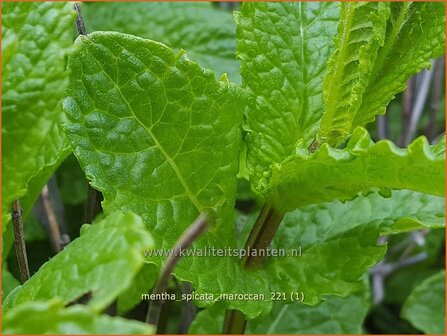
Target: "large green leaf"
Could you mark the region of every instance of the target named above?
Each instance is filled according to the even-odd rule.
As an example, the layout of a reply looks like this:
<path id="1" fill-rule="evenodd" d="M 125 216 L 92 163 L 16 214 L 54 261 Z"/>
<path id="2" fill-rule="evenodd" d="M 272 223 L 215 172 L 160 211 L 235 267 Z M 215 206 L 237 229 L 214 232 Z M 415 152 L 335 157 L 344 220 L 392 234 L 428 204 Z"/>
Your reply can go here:
<path id="1" fill-rule="evenodd" d="M 251 94 L 247 107 L 246 138 L 248 149 L 248 164 L 252 178 L 256 184 L 273 162 L 281 162 L 293 152 L 297 141 L 303 137 L 307 143 L 315 135 L 318 121 L 323 111 L 322 92 L 322 82 L 328 57 L 333 48 L 332 39 L 336 32 L 338 16 L 338 4 L 329 2 L 316 2 L 308 3 L 302 2 L 267 3 L 243 3 L 241 13 L 236 13 L 235 18 L 237 22 L 237 42 L 238 54 L 241 59 L 241 72 L 243 79 L 243 84 Z"/>
<path id="2" fill-rule="evenodd" d="M 250 324 L 265 327 L 264 321 L 273 321 L 279 310 L 284 309 L 284 315 L 297 315 L 295 319 L 303 319 L 302 323 L 297 323 L 295 330 L 284 330 L 290 324 L 278 323 L 272 333 L 313 333 L 321 329 L 320 333 L 328 333 L 330 328 L 338 328 L 345 333 L 359 333 L 358 328 L 364 316 L 366 298 L 361 299 L 350 297 L 347 301 L 330 295 L 339 295 L 344 296 L 364 290 L 362 278 L 369 268 L 383 257 L 386 247 L 376 245 L 379 233 L 386 234 L 403 232 L 409 229 L 436 228 L 445 225 L 445 204 L 442 198 L 406 191 L 393 191 L 390 197 L 385 198 L 376 193 L 358 197 L 353 200 L 345 202 L 335 201 L 317 205 L 311 205 L 287 214 L 274 237 L 271 248 L 284 249 L 288 254 L 301 247 L 302 255 L 298 257 L 291 256 L 268 258 L 265 267 L 265 275 L 269 281 L 269 289 L 273 292 L 286 293 L 286 302 L 290 301 L 290 293 L 301 291 L 305 294 L 304 304 L 296 303 L 290 306 L 281 304 L 273 306 L 272 318 L 261 317 Z M 197 333 L 217 333 L 221 328 L 221 323 L 217 325 L 208 323 L 211 319 L 223 322 L 222 315 L 223 305 L 216 304 L 199 315 L 198 320 L 191 331 Z M 252 215 L 239 217 L 239 243 L 243 244 L 256 217 Z M 335 319 L 323 324 L 325 314 L 341 311 L 350 316 L 346 311 L 351 311 L 350 304 L 356 305 L 354 319 L 341 321 Z M 250 329 L 254 332 L 262 333 L 268 330 Z M 325 302 L 314 307 L 308 306 L 325 300 Z M 333 308 L 339 304 L 342 308 Z"/>
<path id="3" fill-rule="evenodd" d="M 369 289 L 366 285 L 362 291 L 344 298 L 332 296 L 327 297 L 325 301 L 316 306 L 308 306 L 298 302 L 287 304 L 280 301 L 274 302 L 272 310 L 269 315 L 256 318 L 248 322 L 245 332 L 247 334 L 361 334 L 363 321 L 369 308 Z M 216 304 L 209 308 L 200 311 L 189 329 L 189 333 L 196 334 L 217 334 L 221 333 L 225 313 L 223 305 Z"/>
<path id="4" fill-rule="evenodd" d="M 402 309 L 402 316 L 413 324 L 415 327 L 428 334 L 445 334 L 445 318 L 446 314 L 445 307 L 445 297 L 446 293 L 445 286 L 446 281 L 445 270 L 442 271 L 424 280 L 420 285 L 416 287 L 407 299 Z"/>
<path id="5" fill-rule="evenodd" d="M 58 254 L 40 268 L 38 272 L 34 275 L 21 286 L 16 288 L 5 300 L 3 308 L 5 312 L 22 303 L 37 300 L 47 300 L 55 298 L 62 300 L 65 304 L 78 299 L 84 295 L 91 296 L 88 305 L 96 311 L 102 310 L 127 288 L 144 263 L 143 251 L 153 247 L 152 239 L 145 229 L 142 218 L 132 213 L 121 213 L 117 212 L 92 225 L 86 224 L 82 227 L 81 236 L 73 241 Z"/>
<path id="6" fill-rule="evenodd" d="M 134 35 L 162 42 L 176 50 L 185 49 L 192 60 L 199 62 L 203 67 L 210 68 L 218 74 L 228 73 L 231 80 L 235 82 L 240 82 L 239 65 L 235 55 L 235 23 L 230 13 L 212 7 L 211 3 L 172 3 L 156 2 L 152 3 L 87 3 L 83 6 L 87 31 L 115 31 Z"/>
<path id="7" fill-rule="evenodd" d="M 153 327 L 145 323 L 128 320 L 118 317 L 111 317 L 107 315 L 96 315 L 94 311 L 83 305 L 75 305 L 64 309 L 64 302 L 56 300 L 50 301 L 38 301 L 25 303 L 16 307 L 3 316 L 2 330 L 4 334 L 151 334 L 154 332 Z"/>
<path id="8" fill-rule="evenodd" d="M 376 193 L 358 197 L 351 201 L 343 203 L 337 200 L 332 202 L 309 206 L 286 214 L 272 242 L 272 248 L 288 250 L 285 257 L 271 258 L 267 260 L 265 267 L 271 290 L 288 293 L 299 291 L 305 292 L 305 303 L 312 304 L 318 303 L 324 294 L 346 295 L 359 289 L 361 285 L 360 276 L 382 258 L 385 251 L 384 246 L 377 247 L 376 243 L 379 233 L 386 234 L 403 232 L 412 229 L 445 227 L 445 206 L 443 198 L 406 191 L 393 191 L 390 197 L 385 198 Z M 291 255 L 293 249 L 301 247 L 302 255 L 298 257 Z M 248 232 L 241 232 L 240 238 L 244 240 Z M 245 228 L 249 230 L 252 226 L 249 221 Z"/>
<path id="9" fill-rule="evenodd" d="M 438 57 L 445 53 L 445 2 L 391 2 L 391 16 L 388 23 L 384 46 L 380 49 L 369 84 L 365 92 L 362 104 L 354 119 L 352 127 L 364 125 L 369 122 L 373 121 L 376 115 L 385 113 L 386 107 L 396 94 L 404 90 L 409 77 L 425 68 L 430 66 L 430 59 Z"/>
<path id="10" fill-rule="evenodd" d="M 320 143 L 327 142 L 334 146 L 351 131 L 354 117 L 362 102 L 362 97 L 368 84 L 374 65 L 379 47 L 383 46 L 388 18 L 390 14 L 389 4 L 377 2 L 342 2 L 341 7 L 340 22 L 338 28 L 338 33 L 335 39 L 335 49 L 327 65 L 327 73 L 324 79 L 323 92 L 325 109 L 316 140 Z"/>
<path id="11" fill-rule="evenodd" d="M 103 209 L 108 212 L 127 208 L 142 216 L 148 229 L 154 236 L 158 248 L 171 248 L 182 232 L 202 213 L 208 214 L 210 231 L 194 244 L 195 249 L 211 247 L 222 248 L 235 245 L 233 217 L 239 151 L 241 143 L 240 125 L 242 120 L 241 90 L 224 79 L 217 82 L 212 72 L 203 69 L 180 53 L 176 54 L 163 44 L 123 34 L 98 32 L 76 40 L 74 55 L 68 60 L 72 75 L 64 104 L 67 114 L 66 129 L 75 153 L 93 186 L 104 194 Z M 184 257 L 174 271 L 178 278 L 192 282 L 197 293 L 242 293 L 261 290 L 267 293 L 266 281 L 259 272 L 245 272 L 238 259 L 229 257 Z M 263 302 L 231 301 L 232 306 L 243 310 L 252 317 L 270 308 L 271 303 Z M 150 260 L 160 266 L 161 257 Z"/>
<path id="12" fill-rule="evenodd" d="M 75 18 L 71 3 L 34 3 L 8 2 L 2 4 L 2 164 L 2 219 L 4 231 L 10 218 L 10 207 L 13 200 L 21 198 L 25 215 L 28 213 L 40 190 L 57 166 L 68 153 L 69 149 L 60 125 L 62 113 L 59 103 L 68 80 L 68 75 L 65 69 L 67 55 L 72 42 L 72 31 Z"/>
<path id="13" fill-rule="evenodd" d="M 367 131 L 362 128 L 356 128 L 345 148 L 341 149 L 332 148 L 326 144 L 322 145 L 316 153 L 309 153 L 306 146 L 302 143 L 297 145 L 296 153 L 283 162 L 273 166 L 271 174 L 263 179 L 257 189 L 267 196 L 272 193 L 278 208 L 284 211 L 291 210 L 303 205 L 335 200 L 349 200 L 361 192 L 366 193 L 375 188 L 387 193 L 392 189 L 405 189 L 440 196 L 445 195 L 445 155 L 439 146 L 430 146 L 424 137 L 417 138 L 407 149 L 396 148 L 391 142 L 386 140 L 373 143 Z"/>

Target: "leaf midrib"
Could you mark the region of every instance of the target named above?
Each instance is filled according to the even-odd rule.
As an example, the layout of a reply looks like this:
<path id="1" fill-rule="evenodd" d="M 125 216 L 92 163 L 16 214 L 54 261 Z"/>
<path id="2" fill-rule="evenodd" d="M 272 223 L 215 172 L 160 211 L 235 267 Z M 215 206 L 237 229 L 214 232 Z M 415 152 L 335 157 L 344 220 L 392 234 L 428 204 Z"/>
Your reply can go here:
<path id="1" fill-rule="evenodd" d="M 127 100 L 122 93 L 121 89 L 118 85 L 110 76 L 104 69 L 102 65 L 93 53 L 90 52 L 89 48 L 86 48 L 87 51 L 93 58 L 103 71 L 102 71 L 110 80 L 119 93 L 121 97 L 126 104 L 129 110 L 132 114 L 135 119 L 145 130 L 148 135 L 153 141 L 155 145 L 159 150 L 165 158 L 168 163 L 174 171 L 178 179 L 185 190 L 185 193 L 199 212 L 200 213 L 204 213 L 202 206 L 190 189 L 185 180 L 179 169 L 173 160 L 164 149 L 161 144 L 149 128 L 139 119 L 135 113 Z M 97 44 L 86 37 L 85 41 L 93 45 Z M 120 47 L 130 52 L 130 51 L 120 44 Z"/>

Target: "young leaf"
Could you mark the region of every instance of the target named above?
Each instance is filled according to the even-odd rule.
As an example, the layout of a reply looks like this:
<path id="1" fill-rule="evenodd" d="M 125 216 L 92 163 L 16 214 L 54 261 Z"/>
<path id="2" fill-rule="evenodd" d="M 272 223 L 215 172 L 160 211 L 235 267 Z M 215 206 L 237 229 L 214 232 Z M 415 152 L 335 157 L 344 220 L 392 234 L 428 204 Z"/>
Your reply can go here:
<path id="1" fill-rule="evenodd" d="M 85 296 L 89 300 L 88 304 L 94 311 L 100 311 L 113 301 L 119 294 L 125 291 L 144 263 L 143 250 L 154 247 L 152 239 L 145 229 L 141 217 L 131 213 L 121 213 L 117 212 L 92 225 L 86 224 L 82 227 L 81 236 L 72 242 L 62 251 L 42 266 L 36 274 L 9 295 L 4 302 L 4 312 L 22 303 L 31 301 L 58 298 L 66 304 Z"/>
<path id="2" fill-rule="evenodd" d="M 406 149 L 400 149 L 396 147 L 389 141 L 372 142 L 367 131 L 358 127 L 353 133 L 346 147 L 342 149 L 331 148 L 324 143 L 316 153 L 309 154 L 306 147 L 298 144 L 296 153 L 280 164 L 274 164 L 271 176 L 261 181 L 257 189 L 267 195 L 274 190 L 277 207 L 285 211 L 308 204 L 314 204 L 337 199 L 341 201 L 351 199 L 361 192 L 366 193 L 374 189 L 378 189 L 384 192 L 394 189 L 406 189 L 438 196 L 445 196 L 445 155 L 439 151 L 437 146 L 429 146 L 427 140 L 423 137 L 418 138 Z"/>
<path id="3" fill-rule="evenodd" d="M 260 3 L 243 3 L 241 13 L 236 13 L 235 17 L 237 24 L 237 44 L 238 54 L 241 59 L 241 74 L 243 78 L 243 84 L 251 94 L 247 109 L 247 126 L 248 166 L 254 184 L 260 180 L 273 162 L 281 162 L 293 152 L 297 141 L 302 138 L 307 142 L 313 138 L 317 129 L 316 123 L 323 113 L 322 92 L 322 82 L 328 57 L 333 47 L 332 38 L 336 31 L 338 16 L 338 4 L 329 2 L 296 2 L 273 3 L 264 2 Z"/>
<path id="4" fill-rule="evenodd" d="M 20 198 L 26 216 L 45 182 L 69 151 L 68 145 L 60 126 L 61 110 L 59 104 L 69 76 L 65 70 L 67 54 L 72 43 L 72 32 L 75 16 L 71 3 L 54 3 L 50 2 L 34 3 L 8 2 L 2 4 L 2 137 L 2 213 L 3 231 L 5 231 L 10 217 L 10 207 L 13 200 Z"/>
<path id="5" fill-rule="evenodd" d="M 416 74 L 424 68 L 430 67 L 430 59 L 438 57 L 445 53 L 445 3 L 439 2 L 391 2 L 391 15 L 388 23 L 384 46 L 380 49 L 369 84 L 365 92 L 362 104 L 354 119 L 352 127 L 364 125 L 374 120 L 376 115 L 385 113 L 386 107 L 396 94 L 404 90 L 407 82 L 411 75 Z"/>
<path id="6" fill-rule="evenodd" d="M 63 301 L 55 300 L 49 301 L 38 301 L 25 303 L 14 308 L 4 315 L 3 320 L 3 334 L 151 334 L 154 332 L 153 327 L 145 323 L 128 320 L 118 317 L 111 317 L 107 315 L 96 315 L 95 312 L 84 305 L 76 305 L 65 308 Z"/>
<path id="7" fill-rule="evenodd" d="M 379 48 L 383 46 L 387 23 L 390 12 L 389 4 L 377 2 L 342 2 L 341 7 L 340 22 L 338 28 L 338 33 L 335 39 L 335 49 L 327 64 L 327 73 L 324 79 L 323 92 L 325 109 L 317 136 L 317 143 L 328 143 L 333 146 L 337 145 L 352 129 L 353 120 L 362 103 L 362 98 L 370 79 Z"/>
<path id="8" fill-rule="evenodd" d="M 92 185 L 104 194 L 103 208 L 107 213 L 120 209 L 131 210 L 142 216 L 149 231 L 153 234 L 158 248 L 172 248 L 178 238 L 200 213 L 207 213 L 211 229 L 194 244 L 194 249 L 223 248 L 235 245 L 233 211 L 236 189 L 236 178 L 241 141 L 240 126 L 242 122 L 242 91 L 224 79 L 217 82 L 213 73 L 201 68 L 182 53 L 177 54 L 163 44 L 124 34 L 109 32 L 98 32 L 79 37 L 75 44 L 75 51 L 68 61 L 72 74 L 64 105 L 67 115 L 66 130 L 74 151 Z M 197 293 L 209 293 L 217 296 L 223 293 L 268 292 L 266 281 L 259 272 L 247 272 L 243 270 L 239 259 L 228 257 L 191 257 L 183 256 L 174 271 L 177 278 L 193 283 Z M 270 308 L 271 303 L 259 301 L 233 301 L 229 304 L 254 317 Z M 160 266 L 164 256 L 148 259 Z"/>
<path id="9" fill-rule="evenodd" d="M 189 58 L 200 63 L 203 67 L 212 69 L 217 74 L 228 73 L 231 80 L 236 83 L 240 83 L 239 64 L 235 56 L 235 26 L 234 21 L 230 13 L 215 8 L 209 3 L 188 3 L 153 2 L 149 3 L 84 3 L 83 8 L 86 24 L 88 31 L 114 31 L 131 34 L 164 43 L 177 51 L 183 49 L 187 51 Z"/>
<path id="10" fill-rule="evenodd" d="M 424 280 L 420 285 L 416 287 L 407 299 L 402 309 L 402 317 L 411 322 L 415 327 L 428 334 L 445 334 L 445 318 L 446 314 L 445 307 L 445 285 L 446 281 L 444 269 L 438 273 Z"/>

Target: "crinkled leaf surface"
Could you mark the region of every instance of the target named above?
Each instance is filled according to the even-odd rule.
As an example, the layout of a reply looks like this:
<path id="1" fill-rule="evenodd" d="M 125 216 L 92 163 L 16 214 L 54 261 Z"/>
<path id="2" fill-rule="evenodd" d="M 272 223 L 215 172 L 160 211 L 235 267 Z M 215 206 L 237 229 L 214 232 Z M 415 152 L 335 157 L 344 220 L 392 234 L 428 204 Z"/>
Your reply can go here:
<path id="1" fill-rule="evenodd" d="M 91 309 L 84 305 L 75 305 L 64 309 L 64 301 L 53 300 L 51 301 L 38 301 L 25 303 L 16 307 L 4 315 L 2 326 L 4 334 L 151 334 L 154 332 L 153 327 L 145 323 L 125 319 L 118 317 L 111 317 L 107 315 L 97 315 Z"/>
<path id="2" fill-rule="evenodd" d="M 298 302 L 288 304 L 278 301 L 274 302 L 272 310 L 268 316 L 264 316 L 248 321 L 245 333 L 248 334 L 361 334 L 363 321 L 367 313 L 369 306 L 369 288 L 365 285 L 362 292 L 356 293 L 345 298 L 331 296 L 327 297 L 325 301 L 316 306 L 308 306 Z M 221 332 L 225 314 L 225 308 L 221 305 L 217 304 L 204 310 L 200 311 L 190 327 L 189 332 L 193 334 L 218 334 Z"/>
<path id="3" fill-rule="evenodd" d="M 362 102 L 362 97 L 370 78 L 379 47 L 383 46 L 387 23 L 390 13 L 389 4 L 377 2 L 342 2 L 337 35 L 335 39 L 335 48 L 327 64 L 327 73 L 324 79 L 323 92 L 325 109 L 317 136 L 319 143 L 326 142 L 334 146 L 351 131 L 352 121 Z"/>
<path id="4" fill-rule="evenodd" d="M 219 248 L 235 245 L 233 214 L 239 151 L 241 143 L 240 125 L 242 121 L 242 91 L 225 80 L 217 81 L 211 71 L 202 69 L 182 53 L 177 54 L 163 44 L 123 34 L 110 32 L 98 32 L 79 38 L 75 43 L 76 50 L 68 62 L 72 75 L 64 105 L 67 115 L 66 129 L 75 153 L 93 186 L 104 194 L 103 208 L 107 213 L 119 209 L 129 209 L 142 216 L 149 231 L 153 234 L 158 248 L 171 248 L 184 230 L 195 220 L 199 213 L 208 213 L 210 230 L 194 244 L 194 248 L 212 247 Z M 192 282 L 197 292 L 214 294 L 268 291 L 266 281 L 259 272 L 243 272 L 239 259 L 228 257 L 186 257 L 181 260 L 175 271 L 178 278 Z M 232 306 L 243 310 L 251 317 L 271 308 L 269 302 L 232 301 Z M 160 265 L 161 259 L 150 260 Z"/>
<path id="5" fill-rule="evenodd" d="M 153 248 L 153 240 L 145 228 L 141 217 L 129 212 L 125 213 L 116 212 L 91 225 L 86 224 L 82 228 L 80 237 L 76 239 L 40 268 L 38 272 L 6 298 L 3 308 L 5 312 L 22 303 L 38 300 L 60 299 L 66 304 L 86 294 L 92 297 L 88 304 L 93 310 L 98 311 L 104 308 L 127 288 L 144 263 L 143 249 Z"/>
<path id="6" fill-rule="evenodd" d="M 321 296 L 326 294 L 345 295 L 357 291 L 361 285 L 360 278 L 368 269 L 382 258 L 385 251 L 384 246 L 375 246 L 379 233 L 386 234 L 404 232 L 410 229 L 431 228 L 443 227 L 445 222 L 445 206 L 443 198 L 407 191 L 393 191 L 390 197 L 385 198 L 376 193 L 358 197 L 353 200 L 343 203 L 337 200 L 332 202 L 309 206 L 286 214 L 272 242 L 272 248 L 285 249 L 290 254 L 292 250 L 301 247 L 303 256 L 297 257 L 292 256 L 268 258 L 265 267 L 271 290 L 289 293 L 302 290 L 305 294 L 305 303 L 312 304 L 318 303 Z M 241 242 L 245 241 L 256 217 L 251 217 L 242 225 L 243 229 L 239 234 Z"/>
<path id="7" fill-rule="evenodd" d="M 241 59 L 241 73 L 244 85 L 251 94 L 247 108 L 247 126 L 248 166 L 254 183 L 260 180 L 273 162 L 280 162 L 293 153 L 297 141 L 303 137 L 307 143 L 316 133 L 318 121 L 323 111 L 322 92 L 322 83 L 327 60 L 333 48 L 332 39 L 336 32 L 338 17 L 338 4 L 327 2 L 295 2 L 273 3 L 264 2 L 260 3 L 243 3 L 241 13 L 236 13 L 237 29 L 237 44 L 238 54 Z"/>
<path id="8" fill-rule="evenodd" d="M 386 107 L 396 94 L 404 90 L 407 82 L 411 75 L 416 74 L 424 68 L 430 67 L 430 59 L 438 57 L 445 53 L 445 3 L 441 2 L 390 2 L 391 10 L 391 15 L 388 23 L 384 46 L 379 50 L 377 59 L 359 111 L 356 113 L 352 127 L 364 125 L 369 122 L 373 121 L 376 115 L 385 113 Z"/>
<path id="9" fill-rule="evenodd" d="M 405 149 L 398 148 L 386 140 L 373 143 L 367 131 L 362 128 L 356 128 L 345 148 L 341 149 L 332 148 L 324 143 L 317 152 L 309 154 L 307 147 L 302 144 L 297 146 L 296 153 L 280 164 L 274 164 L 270 178 L 264 178 L 257 190 L 264 190 L 265 195 L 271 193 L 275 194 L 277 207 L 285 211 L 308 204 L 334 200 L 347 200 L 353 198 L 360 192 L 366 193 L 375 188 L 387 193 L 390 189 L 405 189 L 440 196 L 445 195 L 445 156 L 438 146 L 430 146 L 425 138 L 421 137 L 417 139 Z"/>
<path id="10" fill-rule="evenodd" d="M 73 25 L 75 17 L 72 4 L 47 2 L 35 3 L 8 2 L 2 4 L 2 156 L 2 211 L 3 231 L 10 218 L 10 206 L 13 200 L 20 198 L 26 215 L 45 182 L 66 155 L 69 149 L 60 125 L 62 113 L 59 103 L 69 78 L 65 68 L 67 55 L 72 42 Z"/>
<path id="11" fill-rule="evenodd" d="M 445 318 L 446 314 L 445 307 L 445 293 L 446 295 L 445 284 L 446 280 L 445 275 L 445 270 L 444 270 L 426 279 L 418 286 L 412 292 L 405 302 L 401 313 L 403 317 L 412 323 L 415 327 L 428 334 L 445 334 Z"/>
<path id="12" fill-rule="evenodd" d="M 131 34 L 153 40 L 162 42 L 176 50 L 185 49 L 192 60 L 199 62 L 203 67 L 212 69 L 217 75 L 228 73 L 230 80 L 234 82 L 240 82 L 239 65 L 235 55 L 235 24 L 231 14 L 215 8 L 209 3 L 195 3 L 163 2 L 143 3 L 87 3 L 83 6 L 87 31 L 114 31 Z"/>

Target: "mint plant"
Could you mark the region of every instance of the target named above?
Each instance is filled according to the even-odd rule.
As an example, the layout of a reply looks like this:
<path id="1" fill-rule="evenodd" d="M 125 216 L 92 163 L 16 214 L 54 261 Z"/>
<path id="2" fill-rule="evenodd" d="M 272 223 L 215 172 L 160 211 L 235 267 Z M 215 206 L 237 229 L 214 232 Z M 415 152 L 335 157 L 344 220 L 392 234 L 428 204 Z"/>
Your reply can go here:
<path id="1" fill-rule="evenodd" d="M 197 217 L 206 215 L 208 230 L 193 241 L 192 250 L 239 248 L 258 252 L 270 248 L 290 250 L 300 247 L 302 256 L 265 257 L 257 253 L 245 257 L 182 255 L 171 274 L 177 285 L 166 283 L 170 290 L 184 294 L 185 283 L 196 295 L 194 305 L 201 309 L 188 330 L 192 333 L 359 333 L 372 302 L 368 274 L 387 255 L 387 246 L 379 240 L 418 230 L 432 230 L 439 238 L 445 225 L 445 137 L 432 145 L 422 136 L 403 149 L 388 140 L 373 141 L 368 124 L 385 113 L 390 102 L 405 89 L 409 78 L 431 65 L 431 60 L 445 53 L 445 4 L 424 2 L 404 3 L 359 2 L 244 3 L 234 16 L 204 3 L 95 3 L 83 5 L 84 17 L 69 3 L 4 3 L 2 27 L 3 187 L 3 280 L 9 283 L 3 302 L 4 333 L 147 333 L 160 331 L 160 324 L 106 316 L 112 306 L 120 316 L 142 305 L 142 295 L 160 287 L 160 272 L 170 266 L 166 255 L 146 254 L 147 250 L 176 248 Z M 76 157 L 91 187 L 103 194 L 102 210 L 93 223 L 83 225 L 77 237 L 20 286 L 5 266 L 19 212 L 9 210 L 20 199 L 26 219 L 43 186 L 71 151 Z M 422 310 L 432 296 L 443 298 L 445 271 L 440 271 L 415 288 L 403 305 L 402 316 L 419 330 L 429 333 L 444 333 L 443 300 L 429 305 L 429 314 Z M 258 203 L 255 211 L 241 212 L 234 207 L 243 192 Z M 72 43 L 75 18 L 87 28 Z M 434 282 L 433 293 L 427 295 L 424 289 Z M 76 191 L 72 204 L 84 200 Z M 243 299 L 257 294 L 259 300 Z M 177 315 L 169 319 L 181 324 Z M 242 190 L 244 183 L 252 190 Z"/>

